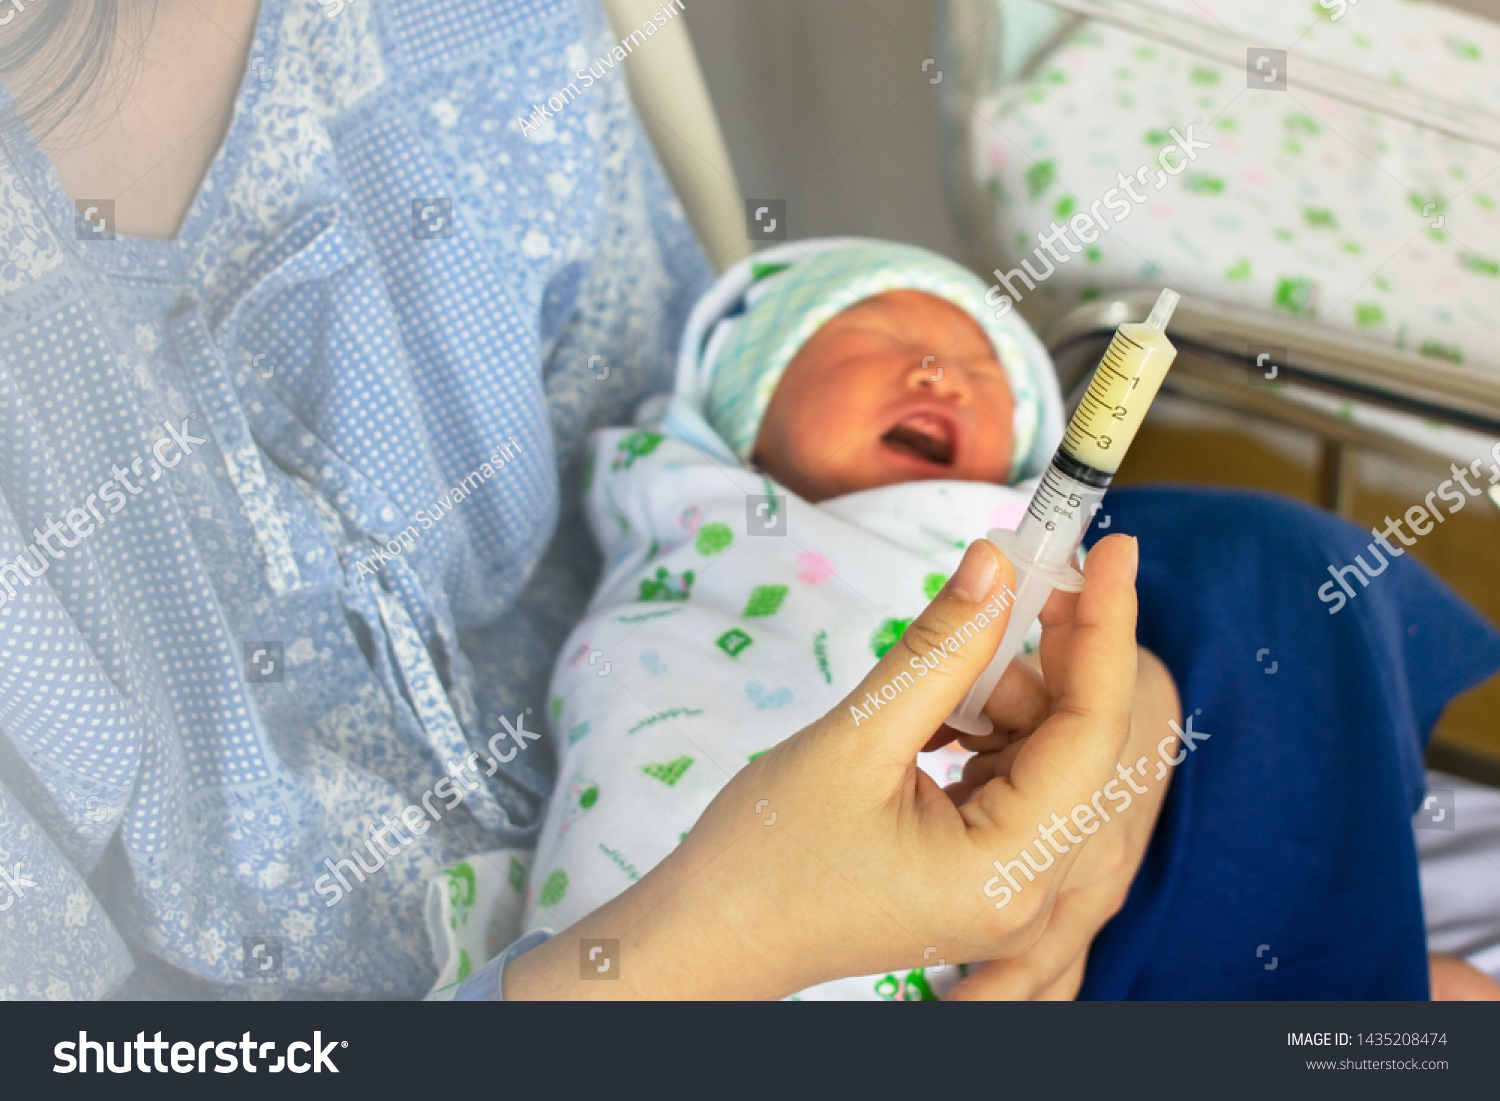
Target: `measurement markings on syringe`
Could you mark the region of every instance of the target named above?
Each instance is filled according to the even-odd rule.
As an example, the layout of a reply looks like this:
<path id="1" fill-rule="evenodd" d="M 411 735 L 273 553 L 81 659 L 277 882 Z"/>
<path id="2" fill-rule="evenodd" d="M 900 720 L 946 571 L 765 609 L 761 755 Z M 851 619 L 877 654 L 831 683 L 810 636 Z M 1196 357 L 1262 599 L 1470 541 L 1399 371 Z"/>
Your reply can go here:
<path id="1" fill-rule="evenodd" d="M 1108 450 L 1113 444 L 1112 438 L 1094 429 L 1097 418 L 1107 416 L 1113 421 L 1121 421 L 1129 414 L 1124 402 L 1135 389 L 1140 380 L 1140 373 L 1130 376 L 1118 369 L 1125 361 L 1126 352 L 1119 345 L 1123 342 L 1138 350 L 1144 350 L 1144 346 L 1123 333 L 1117 333 L 1106 351 L 1093 381 L 1081 401 L 1079 411 L 1069 423 L 1064 439 L 1064 449 L 1075 453 L 1082 446 L 1084 438 L 1092 439 L 1101 450 Z M 1108 395 L 1111 400 L 1104 400 L 1102 394 L 1107 394 L 1113 385 L 1104 377 L 1106 373 L 1129 384 L 1121 395 Z"/>
<path id="2" fill-rule="evenodd" d="M 1099 371 L 1100 376 L 1106 371 L 1123 380 L 1129 379 L 1133 388 L 1139 376 L 1128 376 L 1117 368 L 1123 363 L 1126 353 L 1118 346 L 1122 342 L 1127 343 L 1139 350 L 1144 350 L 1144 346 L 1134 340 L 1122 332 L 1117 332 L 1115 337 L 1111 341 L 1102 359 Z M 1111 356 L 1116 357 L 1112 363 Z"/>
<path id="3" fill-rule="evenodd" d="M 1011 617 L 998 649 L 947 721 L 952 728 L 970 734 L 988 734 L 994 728 L 982 709 L 1053 591 L 1078 592 L 1084 587 L 1076 556 L 1101 502 L 1176 353 L 1164 331 L 1180 298 L 1171 290 L 1163 290 L 1145 322 L 1121 327 L 1111 342 L 1037 488 L 1017 531 L 991 529 L 986 536 L 1008 558 L 1015 572 L 1016 595 Z"/>
<path id="4" fill-rule="evenodd" d="M 1072 519 L 1082 504 L 1082 497 L 1075 493 L 1069 493 L 1061 483 L 1062 474 L 1050 465 L 1028 508 L 1028 513 L 1036 520 L 1043 523 L 1048 531 L 1055 531 L 1056 521 L 1051 519 L 1049 513 Z M 1066 501 L 1067 508 L 1057 502 L 1060 498 Z"/>

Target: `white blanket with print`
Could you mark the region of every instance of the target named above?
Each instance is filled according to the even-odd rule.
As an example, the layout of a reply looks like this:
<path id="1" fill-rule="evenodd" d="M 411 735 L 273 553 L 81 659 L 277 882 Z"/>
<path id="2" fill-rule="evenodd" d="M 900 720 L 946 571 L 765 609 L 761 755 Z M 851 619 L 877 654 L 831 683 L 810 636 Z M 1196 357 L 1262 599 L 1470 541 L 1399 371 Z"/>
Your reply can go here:
<path id="1" fill-rule="evenodd" d="M 858 493 L 817 505 L 808 504 L 753 471 L 729 467 L 672 438 L 649 432 L 610 429 L 597 433 L 587 503 L 589 520 L 608 563 L 588 614 L 572 633 L 554 672 L 549 720 L 560 757 L 557 786 L 526 887 L 524 928 L 562 930 L 626 888 L 671 851 L 721 788 L 748 761 L 837 705 L 942 586 L 968 542 L 991 527 L 1015 528 L 1026 507 L 1030 489 L 954 482 L 911 483 Z M 928 970 L 847 980 L 804 992 L 804 997 L 914 999 L 931 996 L 954 980 L 958 966 L 936 964 Z M 942 784 L 956 779 L 964 754 L 948 750 L 922 756 L 922 766 Z"/>

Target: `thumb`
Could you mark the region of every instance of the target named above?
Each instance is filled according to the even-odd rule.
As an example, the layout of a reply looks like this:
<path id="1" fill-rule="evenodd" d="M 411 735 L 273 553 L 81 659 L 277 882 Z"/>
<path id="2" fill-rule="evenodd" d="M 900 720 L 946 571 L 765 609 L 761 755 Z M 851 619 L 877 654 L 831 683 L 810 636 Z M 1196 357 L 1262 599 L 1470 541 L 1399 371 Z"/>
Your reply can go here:
<path id="1" fill-rule="evenodd" d="M 1015 575 L 1009 562 L 994 545 L 981 538 L 970 544 L 956 572 L 928 606 L 828 719 L 833 727 L 860 740 L 862 757 L 877 767 L 907 767 L 964 696 L 995 653 L 1009 619 Z"/>

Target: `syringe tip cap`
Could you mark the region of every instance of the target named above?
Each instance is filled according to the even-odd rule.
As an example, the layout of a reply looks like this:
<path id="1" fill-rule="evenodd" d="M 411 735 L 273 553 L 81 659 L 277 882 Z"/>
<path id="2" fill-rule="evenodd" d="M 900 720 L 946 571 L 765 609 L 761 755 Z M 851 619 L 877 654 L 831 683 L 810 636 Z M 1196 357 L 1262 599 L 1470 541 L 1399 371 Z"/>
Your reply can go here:
<path id="1" fill-rule="evenodd" d="M 1180 294 L 1170 289 L 1163 289 L 1158 298 L 1146 322 L 1147 326 L 1159 331 L 1164 330 L 1180 300 Z"/>

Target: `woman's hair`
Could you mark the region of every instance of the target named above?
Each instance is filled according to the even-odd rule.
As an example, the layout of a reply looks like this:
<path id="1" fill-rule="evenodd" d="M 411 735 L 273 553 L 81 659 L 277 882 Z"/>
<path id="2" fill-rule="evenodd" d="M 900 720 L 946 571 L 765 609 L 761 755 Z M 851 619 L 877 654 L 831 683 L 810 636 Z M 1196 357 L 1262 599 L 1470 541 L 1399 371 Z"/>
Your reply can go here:
<path id="1" fill-rule="evenodd" d="M 108 78 L 129 76 L 127 72 L 110 73 L 111 62 L 138 62 L 155 7 L 154 0 L 35 0 L 22 11 L 11 8 L 12 19 L 0 28 L 0 80 L 11 93 L 15 106 L 0 113 L 0 141 L 7 150 L 15 150 L 28 132 L 37 142 L 59 129 L 70 117 L 88 107 L 112 85 L 122 89 L 126 84 Z M 132 41 L 122 42 L 122 27 L 128 25 L 132 31 Z"/>

